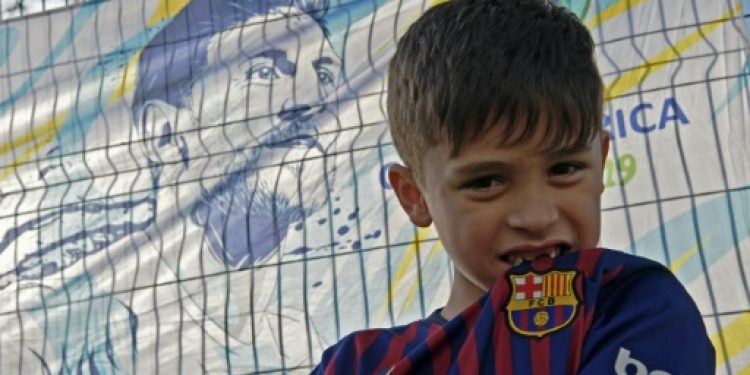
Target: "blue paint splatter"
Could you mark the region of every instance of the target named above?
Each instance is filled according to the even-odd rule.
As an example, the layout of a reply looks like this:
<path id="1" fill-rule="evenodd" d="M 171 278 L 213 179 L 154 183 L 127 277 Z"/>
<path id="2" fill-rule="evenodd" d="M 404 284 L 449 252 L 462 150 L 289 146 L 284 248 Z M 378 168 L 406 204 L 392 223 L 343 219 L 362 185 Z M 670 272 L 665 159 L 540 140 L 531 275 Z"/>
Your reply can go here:
<path id="1" fill-rule="evenodd" d="M 312 287 L 318 287 L 322 285 L 322 282 L 320 281 L 314 283 L 313 282 Z"/>
<path id="2" fill-rule="evenodd" d="M 318 224 L 321 225 L 325 224 L 327 221 L 327 219 L 326 218 L 322 218 L 318 220 Z"/>
<path id="3" fill-rule="evenodd" d="M 339 227 L 337 231 L 339 235 L 343 235 L 349 232 L 349 227 L 345 225 L 344 225 L 340 227 Z"/>
<path id="4" fill-rule="evenodd" d="M 307 252 L 312 251 L 312 249 L 305 246 L 302 246 L 295 249 L 288 254 L 297 255 L 303 254 Z"/>
<path id="5" fill-rule="evenodd" d="M 171 141 L 171 137 L 172 133 L 170 123 L 168 122 L 164 124 L 163 124 L 161 132 L 161 134 L 158 145 L 159 147 L 163 146 L 167 144 Z"/>
<path id="6" fill-rule="evenodd" d="M 297 223 L 294 228 L 297 231 L 301 231 L 304 226 L 302 222 L 298 223 Z"/>
<path id="7" fill-rule="evenodd" d="M 375 230 L 372 235 L 373 240 L 374 239 L 379 238 L 379 237 L 381 234 L 382 233 L 381 230 Z"/>
<path id="8" fill-rule="evenodd" d="M 353 250 L 357 250 L 357 251 L 361 250 L 361 243 L 358 239 L 356 242 L 355 240 L 351 247 Z"/>
<path id="9" fill-rule="evenodd" d="M 341 212 L 340 208 L 336 208 L 333 210 L 333 214 L 335 215 L 337 215 Z"/>
<path id="10" fill-rule="evenodd" d="M 348 220 L 353 220 L 358 216 L 359 208 L 356 208 L 353 212 L 348 215 Z"/>

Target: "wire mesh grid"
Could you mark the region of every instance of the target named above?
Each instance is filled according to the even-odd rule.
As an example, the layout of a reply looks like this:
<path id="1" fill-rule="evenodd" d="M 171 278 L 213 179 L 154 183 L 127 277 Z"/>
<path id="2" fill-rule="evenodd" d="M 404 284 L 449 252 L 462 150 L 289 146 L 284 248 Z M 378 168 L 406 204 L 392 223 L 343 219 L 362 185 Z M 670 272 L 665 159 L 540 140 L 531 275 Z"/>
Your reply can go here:
<path id="1" fill-rule="evenodd" d="M 388 133 L 385 110 L 385 69 L 400 34 L 433 3 L 425 1 L 342 0 L 108 1 L 2 3 L 0 118 L 0 281 L 2 338 L 0 362 L 3 373 L 270 373 L 309 372 L 320 358 L 322 350 L 353 330 L 402 324 L 428 315 L 443 304 L 452 281 L 451 266 L 433 229 L 415 229 L 401 212 L 384 175 L 389 165 L 399 160 Z M 747 142 L 747 12 L 743 2 L 725 0 L 711 4 L 694 0 L 561 1 L 589 26 L 596 41 L 598 61 L 608 92 L 603 121 L 613 140 L 605 171 L 603 244 L 652 258 L 669 266 L 696 299 L 717 349 L 719 373 L 740 374 L 750 369 L 750 291 L 747 278 L 750 205 Z"/>

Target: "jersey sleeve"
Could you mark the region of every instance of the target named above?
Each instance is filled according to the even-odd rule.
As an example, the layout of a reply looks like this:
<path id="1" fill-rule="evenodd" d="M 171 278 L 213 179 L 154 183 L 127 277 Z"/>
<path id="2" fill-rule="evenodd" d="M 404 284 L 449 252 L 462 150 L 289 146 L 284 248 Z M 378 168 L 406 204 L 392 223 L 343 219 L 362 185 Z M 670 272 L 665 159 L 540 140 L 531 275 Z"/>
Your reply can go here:
<path id="1" fill-rule="evenodd" d="M 604 288 L 598 301 L 591 329 L 585 341 L 580 374 L 590 375 L 607 373 L 621 375 L 631 374 L 670 375 L 712 374 L 715 370 L 715 351 L 707 335 L 705 326 L 696 305 L 679 281 L 666 269 L 652 269 L 630 275 L 627 279 Z"/>
<path id="2" fill-rule="evenodd" d="M 319 375 L 339 373 L 338 370 L 349 371 L 353 371 L 352 367 L 355 354 L 353 348 L 353 335 L 351 334 L 342 339 L 338 342 L 324 351 L 320 361 L 314 369 L 312 370 L 311 375 Z"/>

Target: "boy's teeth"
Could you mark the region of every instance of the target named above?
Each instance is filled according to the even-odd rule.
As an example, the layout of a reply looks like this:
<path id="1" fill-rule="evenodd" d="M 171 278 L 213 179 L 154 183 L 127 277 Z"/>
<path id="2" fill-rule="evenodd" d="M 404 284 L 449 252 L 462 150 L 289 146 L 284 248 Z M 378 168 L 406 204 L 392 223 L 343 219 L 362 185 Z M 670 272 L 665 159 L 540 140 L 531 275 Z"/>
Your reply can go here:
<path id="1" fill-rule="evenodd" d="M 557 257 L 558 254 L 559 256 L 560 251 L 560 247 L 558 246 L 551 252 L 549 256 L 553 259 Z"/>
<path id="2" fill-rule="evenodd" d="M 544 254 L 548 255 L 552 259 L 556 258 L 562 251 L 562 245 L 559 245 L 552 248 L 548 248 L 547 250 L 541 253 L 529 254 L 514 254 L 508 256 L 508 262 L 514 266 L 520 265 L 523 261 L 532 261 L 539 256 Z"/>

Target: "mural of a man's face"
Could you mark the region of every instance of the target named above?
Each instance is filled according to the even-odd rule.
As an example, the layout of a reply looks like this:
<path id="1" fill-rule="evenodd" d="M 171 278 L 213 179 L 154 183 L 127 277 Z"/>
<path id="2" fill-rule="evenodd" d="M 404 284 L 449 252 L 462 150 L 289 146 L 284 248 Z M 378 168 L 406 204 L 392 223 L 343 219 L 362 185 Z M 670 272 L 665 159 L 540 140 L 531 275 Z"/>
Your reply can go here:
<path id="1" fill-rule="evenodd" d="M 289 223 L 321 206 L 327 199 L 327 182 L 333 165 L 325 162 L 320 123 L 335 124 L 334 114 L 326 109 L 326 97 L 333 92 L 341 71 L 341 64 L 318 23 L 308 15 L 279 8 L 267 16 L 251 18 L 212 36 L 208 43 L 206 64 L 194 78 L 183 109 L 164 103 L 146 106 L 146 119 L 153 141 L 149 151 L 153 160 L 182 160 L 182 163 L 165 163 L 158 178 L 161 186 L 191 179 L 200 180 L 201 192 L 192 214 L 192 221 L 206 229 L 206 240 L 217 257 L 230 268 L 246 267 L 270 255 L 284 237 Z"/>

